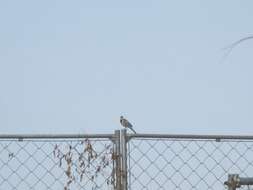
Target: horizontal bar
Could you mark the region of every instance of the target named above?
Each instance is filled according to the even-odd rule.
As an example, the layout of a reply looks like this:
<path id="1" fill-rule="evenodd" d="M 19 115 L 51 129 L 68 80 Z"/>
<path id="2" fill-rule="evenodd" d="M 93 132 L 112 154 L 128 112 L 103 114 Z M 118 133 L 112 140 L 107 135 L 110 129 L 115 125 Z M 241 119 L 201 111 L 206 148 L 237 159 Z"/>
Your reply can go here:
<path id="1" fill-rule="evenodd" d="M 234 189 L 239 188 L 243 185 L 253 185 L 253 177 L 239 177 L 239 174 L 228 174 L 228 180 L 223 183 L 228 186 L 228 189 L 231 189 L 236 190 Z"/>
<path id="2" fill-rule="evenodd" d="M 211 139 L 215 140 L 228 139 L 232 139 L 237 140 L 235 139 L 242 140 L 253 140 L 253 136 L 241 135 L 202 135 L 182 134 L 140 134 L 136 133 L 138 134 L 127 134 L 128 139 L 129 138 L 161 138 L 182 139 Z M 115 134 L 0 134 L 0 139 L 66 139 L 85 138 L 113 138 Z"/>
<path id="3" fill-rule="evenodd" d="M 114 136 L 114 134 L 1 134 L 0 137 L 0 139 L 68 139 L 85 138 L 113 138 Z"/>
<path id="4" fill-rule="evenodd" d="M 248 177 L 242 177 L 244 178 L 240 177 L 239 180 L 239 185 L 253 185 L 253 178 L 251 177 L 246 178 Z"/>
<path id="5" fill-rule="evenodd" d="M 243 135 L 204 135 L 180 134 L 140 134 L 136 133 L 138 134 L 128 134 L 128 138 L 163 138 L 180 139 L 210 139 L 217 140 L 226 139 L 237 140 L 235 139 L 242 140 L 253 140 L 253 136 Z"/>

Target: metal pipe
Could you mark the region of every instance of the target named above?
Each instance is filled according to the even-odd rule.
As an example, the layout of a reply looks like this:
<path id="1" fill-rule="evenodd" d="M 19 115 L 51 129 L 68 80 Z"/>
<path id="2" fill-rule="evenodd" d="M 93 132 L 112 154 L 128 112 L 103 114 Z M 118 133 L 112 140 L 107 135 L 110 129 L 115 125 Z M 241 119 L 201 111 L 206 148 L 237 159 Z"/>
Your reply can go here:
<path id="1" fill-rule="evenodd" d="M 253 177 L 247 177 L 249 178 L 245 177 L 243 178 L 239 178 L 239 185 L 253 185 Z"/>
<path id="2" fill-rule="evenodd" d="M 121 176 L 122 190 L 127 190 L 128 187 L 127 186 L 128 183 L 127 182 L 128 178 L 127 180 L 127 136 L 126 136 L 127 134 L 126 129 L 122 129 L 124 130 L 121 130 L 121 155 L 122 161 Z"/>
<path id="3" fill-rule="evenodd" d="M 166 138 L 177 139 L 175 138 L 182 139 L 202 139 L 219 140 L 223 139 L 240 140 L 253 140 L 253 136 L 245 135 L 204 135 L 180 134 L 142 134 L 138 133 L 136 134 L 127 134 L 128 138 Z"/>
<path id="4" fill-rule="evenodd" d="M 219 140 L 223 139 L 240 140 L 253 140 L 253 136 L 245 135 L 207 135 L 177 134 L 141 134 L 137 133 L 139 134 L 127 134 L 128 139 L 129 138 L 169 138 L 173 139 L 177 138 L 182 139 L 208 139 Z M 110 138 L 114 137 L 114 134 L 0 134 L 0 139 L 61 139 L 80 138 Z"/>
<path id="5" fill-rule="evenodd" d="M 0 139 L 67 139 L 84 138 L 110 138 L 114 137 L 114 134 L 1 134 L 0 137 Z"/>
<path id="6" fill-rule="evenodd" d="M 240 188 L 243 185 L 253 185 L 253 177 L 239 177 L 239 174 L 229 174 L 228 176 L 228 180 L 223 183 L 226 185 L 227 185 L 229 190 L 236 190 L 236 188 Z"/>
<path id="7" fill-rule="evenodd" d="M 120 143 L 120 132 L 121 131 L 117 130 L 115 132 L 115 148 L 116 152 L 115 150 L 114 154 L 116 162 L 116 190 L 121 190 L 121 159 L 120 148 L 121 150 Z"/>

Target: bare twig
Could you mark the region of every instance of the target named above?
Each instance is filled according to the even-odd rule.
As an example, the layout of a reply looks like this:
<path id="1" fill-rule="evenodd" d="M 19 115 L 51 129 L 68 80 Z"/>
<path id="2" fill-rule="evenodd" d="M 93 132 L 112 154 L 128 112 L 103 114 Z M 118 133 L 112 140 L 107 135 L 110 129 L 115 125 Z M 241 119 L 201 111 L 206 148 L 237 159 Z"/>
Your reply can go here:
<path id="1" fill-rule="evenodd" d="M 226 51 L 223 57 L 222 58 L 221 62 L 223 62 L 230 54 L 234 48 L 243 42 L 249 40 L 253 39 L 253 35 L 247 37 L 245 37 L 235 42 L 224 48 L 222 49 Z"/>
<path id="2" fill-rule="evenodd" d="M 83 181 L 85 177 L 93 182 L 94 187 L 96 187 L 96 181 L 100 176 L 104 176 L 104 172 L 110 168 L 110 164 L 112 164 L 114 160 L 112 159 L 113 155 L 113 150 L 111 145 L 105 145 L 103 149 L 97 152 L 91 141 L 88 138 L 84 140 L 78 145 L 84 146 L 83 147 L 81 152 L 78 151 L 77 146 L 72 147 L 74 146 L 68 145 L 66 152 L 63 147 L 60 147 L 57 143 L 54 147 L 53 154 L 54 158 L 59 161 L 59 167 L 63 167 L 65 171 L 65 175 L 67 176 L 67 180 L 63 190 L 69 190 L 72 182 L 77 182 L 77 180 L 81 182 Z M 106 180 L 107 185 L 112 185 L 114 176 L 113 171 L 110 176 Z M 111 181 L 111 184 L 108 182 Z"/>

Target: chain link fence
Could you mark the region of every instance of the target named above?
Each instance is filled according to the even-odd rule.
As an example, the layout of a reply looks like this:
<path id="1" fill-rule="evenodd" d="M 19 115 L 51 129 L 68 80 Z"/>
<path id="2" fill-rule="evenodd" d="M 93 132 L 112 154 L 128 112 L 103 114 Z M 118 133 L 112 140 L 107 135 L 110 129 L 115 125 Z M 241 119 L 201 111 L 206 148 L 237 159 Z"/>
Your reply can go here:
<path id="1" fill-rule="evenodd" d="M 45 135 L 44 136 L 38 135 L 4 135 L 0 136 L 0 189 L 11 190 L 56 190 L 104 189 L 131 190 L 190 189 L 212 189 L 219 190 L 228 188 L 223 184 L 228 178 L 228 174 L 237 174 L 244 177 L 253 177 L 253 137 L 245 136 L 207 136 L 185 135 L 166 135 L 128 134 L 123 130 L 107 135 L 59 135 L 55 136 Z M 248 189 L 248 186 L 241 186 L 241 189 Z"/>
<path id="2" fill-rule="evenodd" d="M 228 174 L 240 174 L 240 176 L 253 177 L 253 139 L 250 137 L 206 136 L 177 136 L 163 135 L 163 137 L 152 135 L 138 135 L 138 137 L 134 137 L 129 141 L 128 150 L 128 159 L 129 157 L 128 169 L 129 189 L 143 189 L 147 190 L 170 189 L 194 189 L 201 190 L 205 189 L 220 190 L 227 188 L 224 184 L 228 177 Z M 246 186 L 240 188 L 248 189 Z"/>
<path id="3" fill-rule="evenodd" d="M 35 189 L 38 190 L 56 190 L 99 189 L 113 189 L 114 183 L 113 163 L 112 154 L 114 146 L 113 142 L 111 140 L 114 136 L 108 136 L 107 138 L 92 136 L 79 138 L 78 136 L 71 138 L 67 136 L 68 139 L 59 137 L 58 136 L 49 138 L 46 136 L 42 137 L 30 136 L 29 138 L 23 137 L 18 137 L 18 139 L 10 137 L 6 138 L 1 138 L 0 143 L 0 189 L 10 190 L 14 189 L 21 190 Z"/>

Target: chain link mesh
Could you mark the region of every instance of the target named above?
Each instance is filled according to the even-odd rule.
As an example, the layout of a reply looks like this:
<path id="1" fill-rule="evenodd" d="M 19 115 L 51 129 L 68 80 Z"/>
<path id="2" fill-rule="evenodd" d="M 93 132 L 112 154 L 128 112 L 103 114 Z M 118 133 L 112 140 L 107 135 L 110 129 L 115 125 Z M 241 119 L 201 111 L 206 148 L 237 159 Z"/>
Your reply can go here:
<path id="1" fill-rule="evenodd" d="M 8 139 L 6 140 L 0 140 L 0 189 L 11 190 L 26 190 L 30 189 L 43 190 L 61 190 L 97 189 L 113 189 L 114 182 L 113 163 L 111 157 L 113 149 L 113 143 L 108 139 L 63 140 L 25 140 L 21 141 Z"/>
<path id="2" fill-rule="evenodd" d="M 221 139 L 218 141 L 214 140 L 187 138 L 188 139 L 178 138 L 149 138 L 144 136 L 142 137 L 131 137 L 127 144 L 128 174 L 128 189 L 132 190 L 139 189 L 151 190 L 170 189 L 204 189 L 219 190 L 227 188 L 224 184 L 229 174 L 238 174 L 242 177 L 253 177 L 253 140 L 235 140 Z M 0 139 L 0 189 L 13 190 L 24 190 L 28 189 L 45 190 L 54 190 L 105 189 L 115 189 L 116 175 L 116 166 L 114 162 L 115 152 L 115 145 L 110 139 L 104 138 L 95 138 L 89 139 L 28 139 L 24 140 L 10 139 Z M 252 189 L 252 187 L 244 186 L 240 189 Z"/>
<path id="3" fill-rule="evenodd" d="M 128 148 L 128 158 L 129 162 L 128 179 L 128 183 L 129 189 L 147 190 L 174 189 L 188 189 L 205 190 L 203 189 L 219 190 L 227 188 L 224 183 L 227 179 L 229 173 L 235 173 L 245 177 L 253 177 L 253 141 L 249 140 L 222 140 L 218 141 L 212 140 L 182 139 L 164 139 L 154 138 L 150 139 L 146 138 L 133 138 L 129 141 Z M 250 187 L 245 186 L 241 189 L 247 189 Z"/>

